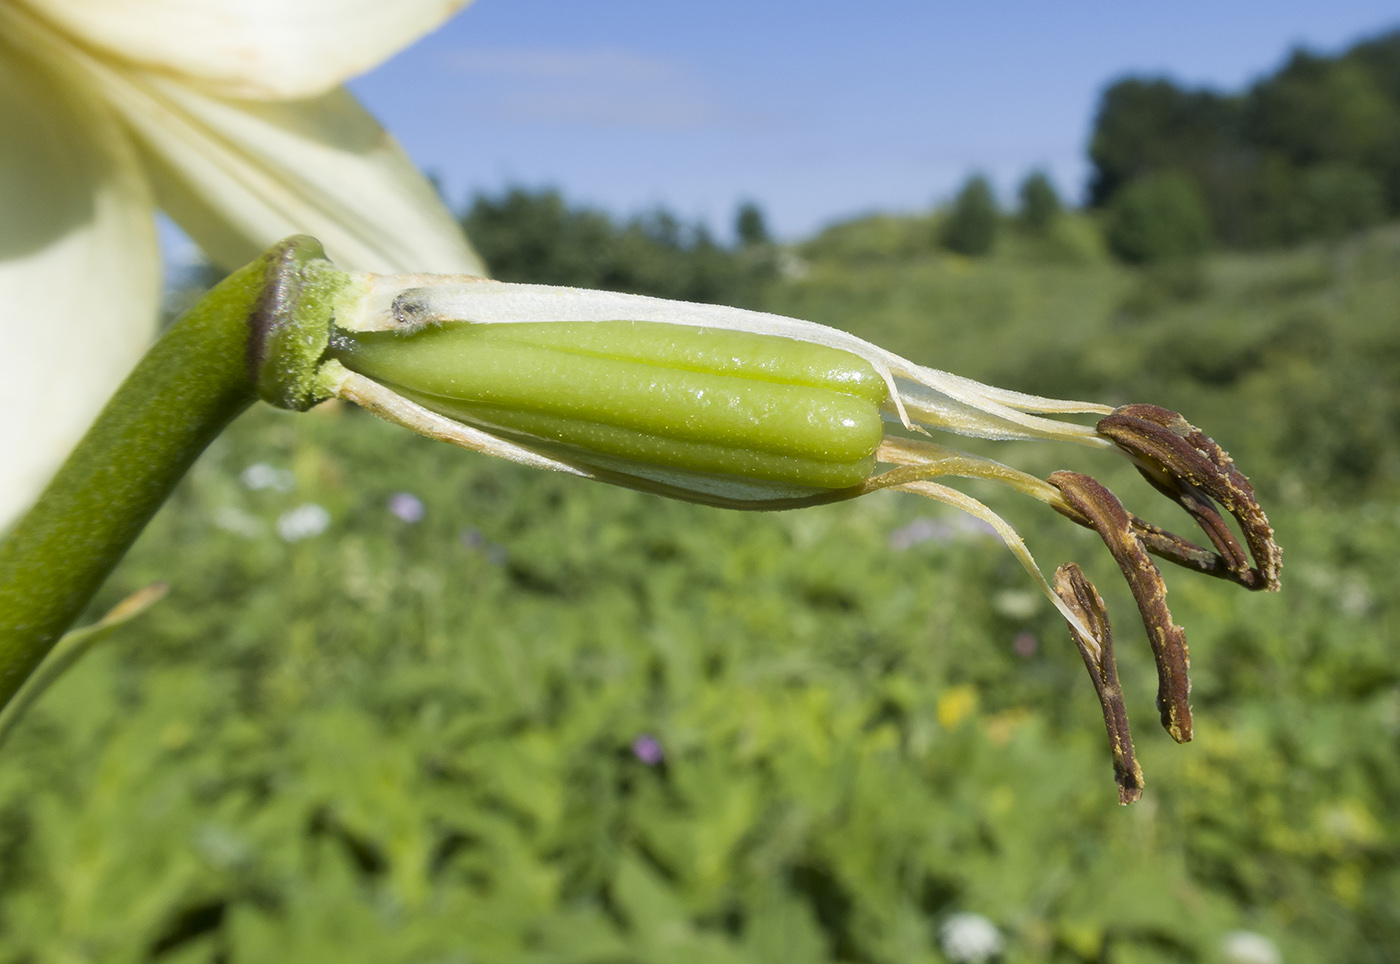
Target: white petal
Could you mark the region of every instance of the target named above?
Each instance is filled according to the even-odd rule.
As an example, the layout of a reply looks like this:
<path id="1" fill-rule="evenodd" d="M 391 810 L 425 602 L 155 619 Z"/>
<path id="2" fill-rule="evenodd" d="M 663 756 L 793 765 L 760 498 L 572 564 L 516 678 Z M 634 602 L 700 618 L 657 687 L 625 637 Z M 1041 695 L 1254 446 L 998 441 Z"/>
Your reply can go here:
<path id="1" fill-rule="evenodd" d="M 25 6 L 92 48 L 153 70 L 188 80 L 225 96 L 284 99 L 315 96 L 372 67 L 442 23 L 470 0 L 20 0 Z"/>
<path id="2" fill-rule="evenodd" d="M 158 202 L 216 262 L 231 269 L 249 261 L 269 245 L 293 233 L 308 233 L 318 238 L 336 263 L 362 270 L 485 273 L 485 269 L 434 190 L 394 141 L 349 93 L 340 88 L 313 99 L 280 103 L 233 100 L 207 95 L 158 76 L 119 72 L 87 59 L 87 67 L 134 130 L 150 170 Z"/>
<path id="3" fill-rule="evenodd" d="M 147 345 L 154 328 L 159 299 L 159 259 L 149 194 L 132 147 L 118 122 L 97 101 L 53 73 L 8 51 L 0 40 L 0 275 L 0 506 L 0 526 L 4 526 L 33 499 Z"/>

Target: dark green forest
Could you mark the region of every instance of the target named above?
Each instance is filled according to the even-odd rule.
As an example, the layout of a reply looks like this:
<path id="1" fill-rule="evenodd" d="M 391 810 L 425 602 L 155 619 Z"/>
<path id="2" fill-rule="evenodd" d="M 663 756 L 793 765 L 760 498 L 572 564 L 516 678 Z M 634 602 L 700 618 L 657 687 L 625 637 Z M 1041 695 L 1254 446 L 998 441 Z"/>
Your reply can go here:
<path id="1" fill-rule="evenodd" d="M 1266 248 L 1317 238 L 1338 237 L 1400 215 L 1400 31 L 1361 42 L 1336 57 L 1295 50 L 1280 69 L 1238 92 L 1185 88 L 1166 78 L 1128 77 L 1111 84 L 1102 95 L 1089 148 L 1093 171 L 1088 200 L 1094 208 L 1110 212 L 1129 200 L 1136 186 L 1168 174 L 1180 175 L 1198 196 L 1177 203 L 1201 205 L 1207 213 L 1214 242 L 1229 248 Z"/>

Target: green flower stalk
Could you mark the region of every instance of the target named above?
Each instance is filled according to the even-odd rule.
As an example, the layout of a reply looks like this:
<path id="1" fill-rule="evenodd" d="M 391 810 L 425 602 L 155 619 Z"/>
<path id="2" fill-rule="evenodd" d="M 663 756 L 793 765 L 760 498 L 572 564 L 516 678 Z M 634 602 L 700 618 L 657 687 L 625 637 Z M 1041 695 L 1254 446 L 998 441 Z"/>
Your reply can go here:
<path id="1" fill-rule="evenodd" d="M 1076 566 L 1061 567 L 1052 587 L 1013 528 L 986 506 L 938 480 L 951 477 L 991 480 L 1030 496 L 1101 535 L 1129 581 L 1158 661 L 1162 723 L 1179 742 L 1191 739 L 1185 638 L 1165 607 L 1165 583 L 1148 554 L 1255 589 L 1277 589 L 1280 554 L 1248 482 L 1221 448 L 1178 415 L 1152 406 L 1109 406 L 1013 393 L 915 364 L 840 330 L 752 311 L 604 292 L 493 282 L 470 276 L 373 274 L 343 271 L 328 262 L 311 239 L 292 239 L 264 257 L 261 291 L 240 287 L 242 334 L 220 334 L 219 352 L 232 336 L 247 344 L 245 373 L 218 370 L 228 398 L 216 411 L 226 420 L 253 396 L 296 411 L 337 396 L 420 434 L 529 465 L 722 508 L 769 511 L 839 501 L 886 488 L 909 491 L 955 506 L 991 524 L 1068 623 L 1102 702 L 1122 802 L 1136 799 L 1142 787 L 1114 663 L 1111 631 L 1100 596 Z M 1133 516 L 1102 484 L 1074 472 L 1058 472 L 1045 479 L 933 442 L 934 433 L 1001 439 L 1050 440 L 1124 452 L 1156 488 L 1189 512 L 1212 543 L 1209 550 Z M 5 644 L 4 600 L 8 544 L 0 548 L 0 649 Z M 1217 504 L 1239 522 L 1247 552 L 1221 516 Z M 1094 415 L 1091 426 L 1061 416 Z M 47 494 L 35 511 L 53 513 Z"/>

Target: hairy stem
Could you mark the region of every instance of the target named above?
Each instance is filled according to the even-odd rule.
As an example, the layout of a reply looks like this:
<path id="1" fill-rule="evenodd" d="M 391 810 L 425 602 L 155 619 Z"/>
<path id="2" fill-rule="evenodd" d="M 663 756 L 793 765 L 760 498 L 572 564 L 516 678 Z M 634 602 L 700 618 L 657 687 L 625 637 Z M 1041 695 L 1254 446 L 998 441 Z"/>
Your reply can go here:
<path id="1" fill-rule="evenodd" d="M 259 384 L 268 382 L 267 348 L 289 325 L 308 265 L 322 263 L 320 246 L 309 239 L 288 239 L 225 280 L 188 311 L 154 345 L 133 370 L 39 498 L 0 545 L 0 707 L 7 703 L 83 609 L 201 452 L 239 414 L 259 397 Z"/>

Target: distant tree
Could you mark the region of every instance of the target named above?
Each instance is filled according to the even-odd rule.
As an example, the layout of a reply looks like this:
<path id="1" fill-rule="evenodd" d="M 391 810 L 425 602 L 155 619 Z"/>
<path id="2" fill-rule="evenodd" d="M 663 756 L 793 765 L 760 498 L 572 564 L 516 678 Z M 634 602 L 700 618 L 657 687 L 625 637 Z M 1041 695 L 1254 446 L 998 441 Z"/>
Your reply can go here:
<path id="1" fill-rule="evenodd" d="M 1392 100 L 1400 103 L 1400 28 L 1388 33 L 1360 42 L 1349 51 L 1346 56 L 1367 68 L 1381 90 Z"/>
<path id="2" fill-rule="evenodd" d="M 751 247 L 769 243 L 771 239 L 763 212 L 757 204 L 750 200 L 740 205 L 735 218 L 735 231 L 742 247 Z"/>
<path id="3" fill-rule="evenodd" d="M 1100 100 L 1089 151 L 1093 169 L 1090 186 L 1090 204 L 1103 207 L 1116 192 L 1142 175 L 1174 168 L 1191 173 L 1199 182 L 1220 169 L 1224 160 L 1245 150 L 1241 135 L 1242 115 L 1240 99 L 1204 89 L 1186 91 L 1165 78 L 1126 78 L 1107 87 Z"/>
<path id="4" fill-rule="evenodd" d="M 982 256 L 988 254 L 994 246 L 998 226 L 999 214 L 995 199 L 987 179 L 980 174 L 969 178 L 955 199 L 951 212 L 943 227 L 942 242 L 948 249 L 969 256 Z"/>
<path id="5" fill-rule="evenodd" d="M 1214 234 L 1232 244 L 1245 244 L 1254 241 L 1252 210 L 1257 194 L 1254 183 L 1257 153 L 1244 134 L 1244 98 L 1205 89 L 1185 89 L 1164 78 L 1127 78 L 1108 87 L 1102 96 L 1089 149 L 1093 168 L 1090 184 L 1090 205 L 1105 207 L 1119 190 L 1146 174 L 1174 170 L 1187 174 L 1195 183 L 1205 202 Z"/>
<path id="6" fill-rule="evenodd" d="M 634 219 L 628 226 L 662 248 L 676 250 L 684 249 L 687 243 L 687 229 L 675 214 L 663 208 L 658 207 Z M 700 234 L 707 243 L 709 234 L 701 226 L 690 230 L 697 241 Z"/>
<path id="7" fill-rule="evenodd" d="M 1376 87 L 1393 105 L 1400 109 L 1400 29 L 1359 44 L 1348 53 L 1348 57 L 1367 69 Z M 1374 167 L 1373 171 L 1379 178 L 1385 191 L 1388 213 L 1400 213 L 1400 150 L 1396 150 Z"/>
<path id="8" fill-rule="evenodd" d="M 605 213 L 586 209 L 569 209 L 558 191 L 513 188 L 496 197 L 478 194 L 461 222 L 493 275 L 501 280 L 580 286 L 596 286 L 615 242 L 616 229 Z"/>
<path id="9" fill-rule="evenodd" d="M 1250 93 L 1246 115 L 1247 131 L 1252 142 L 1264 151 L 1276 152 L 1298 167 L 1339 161 L 1365 167 L 1384 162 L 1400 148 L 1400 103 L 1387 96 L 1364 63 L 1348 58 L 1338 59 L 1322 57 L 1303 51 L 1295 51 L 1283 69 L 1255 85 Z"/>
<path id="10" fill-rule="evenodd" d="M 1280 69 L 1238 94 L 1184 89 L 1162 78 L 1127 78 L 1110 85 L 1102 95 L 1090 147 L 1092 170 L 1090 203 L 1105 208 L 1127 186 L 1150 174 L 1176 170 L 1192 179 L 1205 204 L 1215 237 L 1232 246 L 1262 246 L 1337 235 L 1400 213 L 1400 30 L 1362 42 L 1336 57 L 1295 50 Z"/>
<path id="11" fill-rule="evenodd" d="M 1301 176 L 1297 194 L 1298 224 L 1295 229 L 1296 236 L 1338 238 L 1380 222 L 1386 214 L 1384 191 L 1378 178 L 1370 172 L 1354 165 L 1338 163 L 1318 165 L 1310 168 Z"/>
<path id="12" fill-rule="evenodd" d="M 1181 172 L 1165 172 L 1147 175 L 1128 185 L 1114 196 L 1107 213 L 1106 237 L 1111 249 L 1123 260 L 1140 264 L 1195 257 L 1205 252 L 1211 241 L 1210 221 L 1200 194 L 1193 181 Z"/>
<path id="13" fill-rule="evenodd" d="M 1019 190 L 1021 220 L 1032 232 L 1043 235 L 1049 231 L 1062 212 L 1061 200 L 1053 184 L 1046 173 L 1042 171 L 1033 171 L 1022 183 Z"/>

